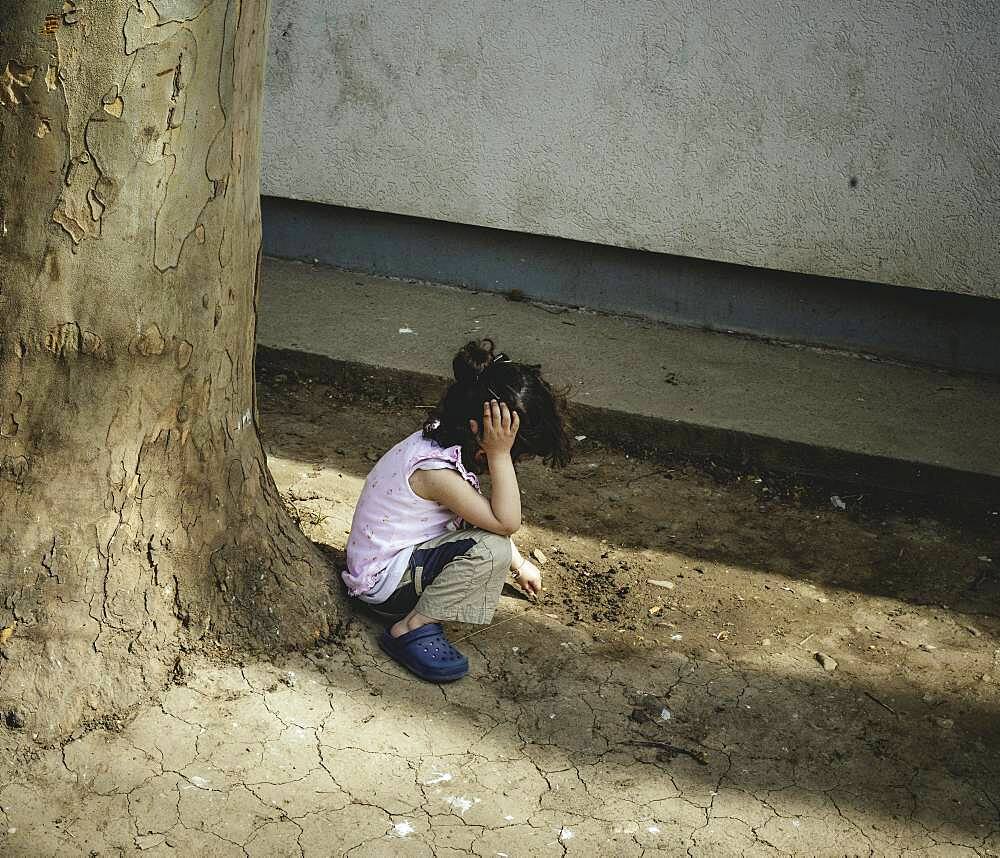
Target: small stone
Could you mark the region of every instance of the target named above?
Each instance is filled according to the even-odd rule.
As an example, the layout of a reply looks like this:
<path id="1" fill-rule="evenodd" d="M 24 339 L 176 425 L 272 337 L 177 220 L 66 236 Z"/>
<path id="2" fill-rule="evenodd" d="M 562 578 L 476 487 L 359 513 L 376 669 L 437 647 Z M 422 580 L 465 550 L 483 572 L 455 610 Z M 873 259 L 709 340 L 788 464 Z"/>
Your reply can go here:
<path id="1" fill-rule="evenodd" d="M 675 585 L 674 582 L 667 580 L 647 579 L 647 584 L 657 587 L 668 589 L 674 589 Z"/>
<path id="2" fill-rule="evenodd" d="M 765 638 L 761 641 L 762 645 L 766 647 L 771 645 L 771 641 L 769 638 Z"/>
<path id="3" fill-rule="evenodd" d="M 942 729 L 946 730 L 950 730 L 954 725 L 953 719 L 941 717 L 936 717 L 932 719 L 936 725 Z"/>
<path id="4" fill-rule="evenodd" d="M 653 617 L 658 616 L 662 613 L 663 608 L 659 605 L 651 607 L 648 611 L 649 616 Z"/>
<path id="5" fill-rule="evenodd" d="M 838 666 L 837 661 L 828 655 L 818 651 L 813 654 L 817 661 L 823 668 L 826 672 L 832 672 L 836 670 Z"/>
<path id="6" fill-rule="evenodd" d="M 926 643 L 921 643 L 918 648 L 926 652 L 932 652 L 938 648 L 934 645 Z"/>
<path id="7" fill-rule="evenodd" d="M 297 679 L 295 673 L 291 671 L 286 671 L 278 680 L 289 687 L 295 687 L 297 683 Z"/>
<path id="8" fill-rule="evenodd" d="M 534 559 L 539 565 L 543 565 L 547 562 L 547 558 L 541 549 L 537 548 L 532 550 L 531 555 Z"/>

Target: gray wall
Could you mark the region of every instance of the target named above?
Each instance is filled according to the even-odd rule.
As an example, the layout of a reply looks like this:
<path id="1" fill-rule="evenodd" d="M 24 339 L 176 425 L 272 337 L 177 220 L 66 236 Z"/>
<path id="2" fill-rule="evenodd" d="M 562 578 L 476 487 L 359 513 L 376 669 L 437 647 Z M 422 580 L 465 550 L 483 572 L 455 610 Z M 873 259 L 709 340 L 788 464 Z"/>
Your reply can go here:
<path id="1" fill-rule="evenodd" d="M 1000 5 L 991 0 L 887 0 L 872 2 L 718 0 L 506 2 L 273 0 L 264 138 L 264 194 L 793 271 L 999 298 L 1000 150 Z"/>

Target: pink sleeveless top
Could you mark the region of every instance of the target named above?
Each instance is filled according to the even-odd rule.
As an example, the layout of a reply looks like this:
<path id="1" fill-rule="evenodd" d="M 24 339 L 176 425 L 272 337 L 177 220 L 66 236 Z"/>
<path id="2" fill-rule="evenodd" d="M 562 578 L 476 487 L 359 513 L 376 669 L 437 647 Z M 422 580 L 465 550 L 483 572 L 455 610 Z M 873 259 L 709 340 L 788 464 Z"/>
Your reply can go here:
<path id="1" fill-rule="evenodd" d="M 422 431 L 417 431 L 400 442 L 381 457 L 368 475 L 356 507 L 347 546 L 347 567 L 342 576 L 352 596 L 361 596 L 381 587 L 385 573 L 390 568 L 400 576 L 414 547 L 457 527 L 462 520 L 441 504 L 421 498 L 412 491 L 408 479 L 416 469 L 455 469 L 478 491 L 479 479 L 463 466 L 460 446 L 444 448 L 423 437 Z"/>

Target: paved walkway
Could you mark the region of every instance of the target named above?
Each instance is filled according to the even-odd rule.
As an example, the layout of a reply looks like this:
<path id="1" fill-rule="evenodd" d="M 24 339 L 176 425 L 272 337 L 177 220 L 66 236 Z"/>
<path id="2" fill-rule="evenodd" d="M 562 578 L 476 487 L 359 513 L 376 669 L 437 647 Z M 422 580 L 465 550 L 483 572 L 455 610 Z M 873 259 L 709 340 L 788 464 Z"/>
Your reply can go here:
<path id="1" fill-rule="evenodd" d="M 458 345 L 473 337 L 490 335 L 519 359 L 541 362 L 552 377 L 572 387 L 572 401 L 584 407 L 586 418 L 615 443 L 665 447 L 752 461 L 754 465 L 906 489 L 1000 496 L 1000 381 L 879 362 L 839 353 L 786 346 L 626 318 L 511 301 L 496 295 L 382 278 L 269 258 L 265 262 L 258 339 L 263 346 L 323 356 L 337 362 L 442 378 L 450 373 L 450 357 Z"/>
<path id="2" fill-rule="evenodd" d="M 946 726 L 916 723 L 908 741 L 880 727 L 891 715 L 844 687 L 799 677 L 777 677 L 659 652 L 618 657 L 584 634 L 538 617 L 511 619 L 524 608 L 506 603 L 499 618 L 508 628 L 465 641 L 474 677 L 443 688 L 414 681 L 377 651 L 370 630 L 357 626 L 343 644 L 274 664 L 251 662 L 241 667 L 186 661 L 187 676 L 120 730 L 99 729 L 54 750 L 28 756 L 0 731 L 5 776 L 0 791 L 0 853 L 11 858 L 55 856 L 199 856 L 203 858 L 366 856 L 771 856 L 995 856 L 1000 853 L 997 785 L 982 768 L 982 747 L 950 737 Z M 505 691 L 511 682 L 535 688 L 532 699 L 515 703 Z"/>

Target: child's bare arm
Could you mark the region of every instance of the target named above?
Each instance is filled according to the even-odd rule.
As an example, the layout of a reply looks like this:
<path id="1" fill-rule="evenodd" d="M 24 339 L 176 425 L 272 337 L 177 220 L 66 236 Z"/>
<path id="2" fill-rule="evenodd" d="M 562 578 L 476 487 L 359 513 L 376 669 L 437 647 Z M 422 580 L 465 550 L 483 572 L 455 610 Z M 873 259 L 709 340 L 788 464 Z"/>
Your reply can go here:
<path id="1" fill-rule="evenodd" d="M 520 493 L 516 475 L 510 453 L 519 427 L 519 415 L 508 408 L 507 404 L 494 399 L 483 404 L 483 422 L 480 446 L 486 455 L 491 479 L 491 494 L 490 505 L 497 518 L 505 524 L 506 528 L 503 532 L 509 535 L 517 531 L 521 524 L 521 510 Z M 473 420 L 471 424 L 474 433 L 478 428 Z"/>
<path id="2" fill-rule="evenodd" d="M 520 494 L 510 452 L 519 424 L 517 412 L 512 413 L 505 404 L 494 401 L 484 403 L 482 440 L 481 444 L 489 465 L 493 492 L 489 499 L 482 496 L 458 473 L 450 469 L 417 470 L 410 476 L 410 486 L 418 496 L 440 503 L 474 526 L 496 533 L 509 536 L 520 528 L 521 520 Z M 476 421 L 471 421 L 471 428 L 478 434 L 479 428 Z"/>
<path id="3" fill-rule="evenodd" d="M 495 513 L 490 500 L 481 495 L 456 471 L 446 468 L 431 470 L 417 470 L 410 476 L 410 486 L 418 496 L 439 503 L 454 512 L 469 524 L 497 534 L 508 536 L 517 530 L 517 526 L 513 526 L 511 521 L 502 519 Z"/>

